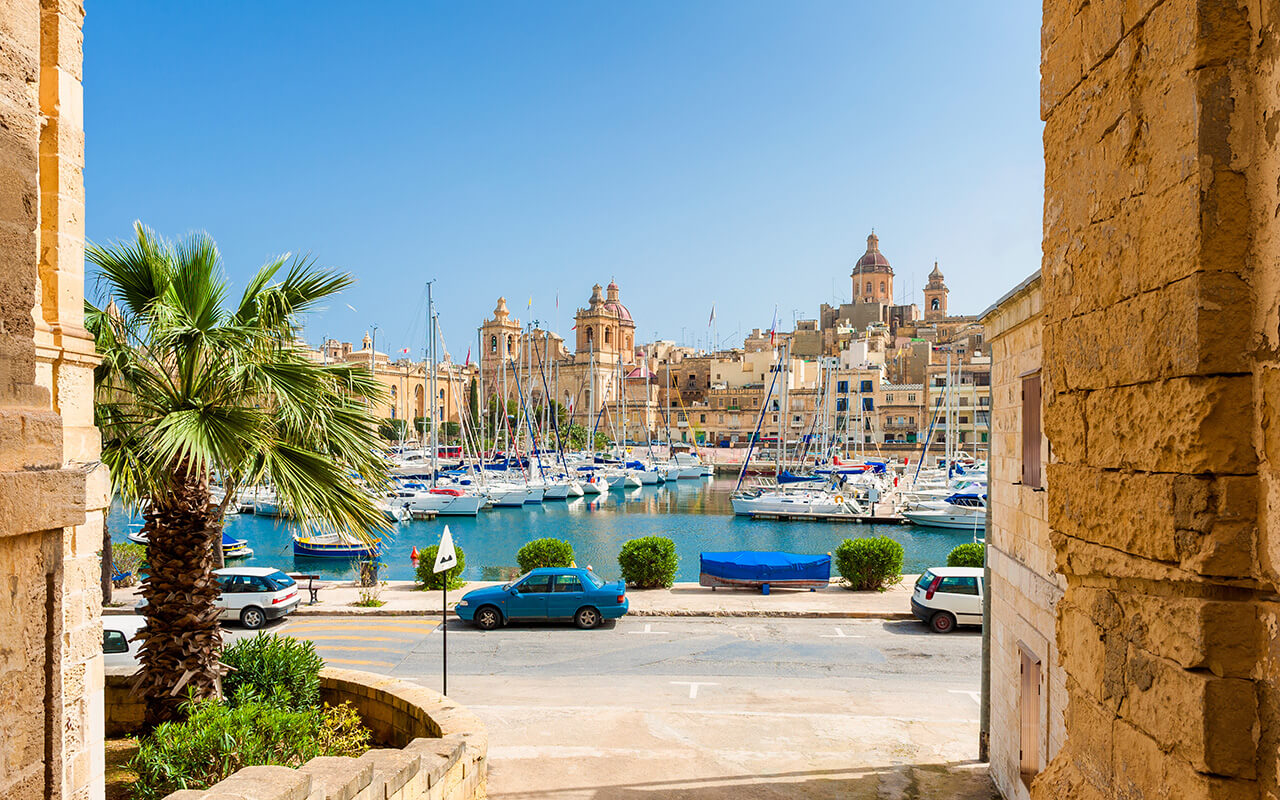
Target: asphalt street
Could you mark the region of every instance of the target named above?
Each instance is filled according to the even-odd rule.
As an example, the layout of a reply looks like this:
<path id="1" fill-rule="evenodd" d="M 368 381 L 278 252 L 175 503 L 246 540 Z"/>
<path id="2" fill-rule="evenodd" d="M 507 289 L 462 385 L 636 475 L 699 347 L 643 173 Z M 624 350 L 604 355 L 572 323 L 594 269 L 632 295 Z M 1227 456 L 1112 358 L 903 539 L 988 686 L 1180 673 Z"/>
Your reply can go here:
<path id="1" fill-rule="evenodd" d="M 485 633 L 453 618 L 448 629 L 449 695 L 471 708 L 490 728 L 490 796 L 498 798 L 585 798 L 894 797 L 991 798 L 983 769 L 975 767 L 981 639 L 976 629 L 936 636 L 915 622 L 778 618 L 625 618 L 605 628 L 586 632 L 560 625 L 517 625 Z M 439 690 L 442 637 L 438 619 L 399 617 L 307 617 L 272 625 L 270 631 L 313 640 L 328 663 L 407 678 Z"/>

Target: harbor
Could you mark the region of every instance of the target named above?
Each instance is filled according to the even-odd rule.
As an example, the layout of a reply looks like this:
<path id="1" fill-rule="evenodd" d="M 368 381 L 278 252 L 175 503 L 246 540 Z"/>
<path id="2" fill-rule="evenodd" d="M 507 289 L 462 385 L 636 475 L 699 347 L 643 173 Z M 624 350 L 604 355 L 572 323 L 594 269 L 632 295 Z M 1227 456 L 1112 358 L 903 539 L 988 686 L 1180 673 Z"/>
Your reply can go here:
<path id="1" fill-rule="evenodd" d="M 917 573 L 945 562 L 950 549 L 974 539 L 973 532 L 920 527 L 899 522 L 841 525 L 810 519 L 785 521 L 734 516 L 730 502 L 735 480 L 717 477 L 680 481 L 514 508 L 492 508 L 473 516 L 442 516 L 432 520 L 398 522 L 382 542 L 380 577 L 389 580 L 412 580 L 416 570 L 409 556 L 413 549 L 436 543 L 446 524 L 465 555 L 463 578 L 470 581 L 506 579 L 516 569 L 515 552 L 528 541 L 547 536 L 564 539 L 573 545 L 577 564 L 590 566 L 607 580 L 618 577 L 617 553 L 626 540 L 647 535 L 667 536 L 675 542 L 680 559 L 677 581 L 698 581 L 698 554 L 703 551 L 756 550 L 820 554 L 830 552 L 845 538 L 884 535 L 902 544 L 905 550 L 904 573 Z M 297 525 L 286 519 L 239 513 L 228 518 L 226 533 L 248 541 L 255 554 L 232 564 L 276 567 L 286 571 L 324 574 L 330 580 L 352 578 L 356 572 L 350 561 L 295 556 L 290 548 Z M 130 520 L 118 503 L 109 518 L 113 541 L 125 541 Z"/>

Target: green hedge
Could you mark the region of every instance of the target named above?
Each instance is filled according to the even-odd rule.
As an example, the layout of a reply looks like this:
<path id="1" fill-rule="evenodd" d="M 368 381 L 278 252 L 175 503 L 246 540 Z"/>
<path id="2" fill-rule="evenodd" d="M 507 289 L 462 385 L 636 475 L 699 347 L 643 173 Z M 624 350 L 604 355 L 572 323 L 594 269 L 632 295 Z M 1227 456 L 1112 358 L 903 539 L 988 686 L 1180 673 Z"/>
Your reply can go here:
<path id="1" fill-rule="evenodd" d="M 180 722 L 164 722 L 139 741 L 139 751 L 127 766 L 139 776 L 133 787 L 133 797 L 143 800 L 156 800 L 181 789 L 206 789 L 244 766 L 281 765 L 295 768 L 318 756 L 360 756 L 370 748 L 370 732 L 364 727 L 356 710 L 348 704 L 292 712 L 267 702 L 252 700 L 231 707 L 215 700 L 203 700 L 187 706 L 188 718 Z"/>
<path id="2" fill-rule="evenodd" d="M 543 567 L 568 567 L 573 565 L 574 555 L 572 546 L 566 541 L 553 538 L 542 538 L 530 542 L 521 547 L 517 554 L 517 562 L 523 574 L 533 569 Z"/>
<path id="3" fill-rule="evenodd" d="M 463 550 L 455 544 L 454 546 L 457 562 L 455 566 L 446 571 L 439 573 L 433 573 L 434 564 L 438 553 L 438 545 L 431 545 L 419 549 L 419 559 L 416 571 L 416 579 L 419 584 L 418 588 L 424 590 L 439 590 L 445 587 L 446 580 L 448 589 L 460 589 L 466 584 L 461 575 L 465 565 L 465 556 Z"/>
<path id="4" fill-rule="evenodd" d="M 883 590 L 899 582 L 904 558 L 904 550 L 901 544 L 887 537 L 882 536 L 873 538 L 845 539 L 836 549 L 834 554 L 837 571 L 848 583 L 850 588 L 856 590 Z"/>
<path id="5" fill-rule="evenodd" d="M 971 567 L 982 568 L 985 564 L 985 545 L 981 543 L 966 543 L 958 546 L 949 553 L 947 560 L 947 567 Z"/>
<path id="6" fill-rule="evenodd" d="M 286 710 L 301 711 L 317 707 L 320 698 L 319 675 L 323 662 L 312 641 L 259 632 L 256 636 L 239 640 L 223 651 L 221 661 L 234 669 L 223 680 L 225 694 L 233 705 L 247 701 L 265 702 Z"/>
<path id="7" fill-rule="evenodd" d="M 649 536 L 630 540 L 623 544 L 618 557 L 618 561 L 623 579 L 628 584 L 642 589 L 671 587 L 674 582 L 679 560 L 673 540 L 665 537 Z"/>
<path id="8" fill-rule="evenodd" d="M 112 579 L 113 585 L 117 588 L 131 587 L 138 584 L 142 577 L 140 573 L 145 568 L 146 552 L 146 546 L 135 542 L 113 542 L 111 546 L 113 564 L 112 575 L 116 574 L 117 570 L 123 573 L 129 573 L 128 577 L 118 580 Z"/>

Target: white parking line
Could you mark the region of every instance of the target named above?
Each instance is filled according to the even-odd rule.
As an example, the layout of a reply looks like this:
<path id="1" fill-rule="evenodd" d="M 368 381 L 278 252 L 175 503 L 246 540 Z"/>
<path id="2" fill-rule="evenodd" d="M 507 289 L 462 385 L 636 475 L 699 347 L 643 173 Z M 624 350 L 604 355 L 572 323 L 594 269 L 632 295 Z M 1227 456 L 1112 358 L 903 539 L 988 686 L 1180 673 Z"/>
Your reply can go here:
<path id="1" fill-rule="evenodd" d="M 713 682 L 674 681 L 669 682 L 678 685 L 689 685 L 689 699 L 696 699 L 699 686 L 715 686 L 720 684 Z"/>
<path id="2" fill-rule="evenodd" d="M 976 703 L 981 704 L 980 696 L 980 692 L 967 690 L 948 690 L 949 693 L 967 695 Z"/>
<path id="3" fill-rule="evenodd" d="M 643 631 L 627 631 L 628 634 L 659 634 L 664 633 L 659 631 L 652 631 L 650 623 L 645 623 Z"/>
<path id="4" fill-rule="evenodd" d="M 834 634 L 826 634 L 820 635 L 820 638 L 853 638 L 857 639 L 866 638 L 865 636 L 859 635 L 846 635 L 839 626 L 833 629 L 837 632 Z"/>

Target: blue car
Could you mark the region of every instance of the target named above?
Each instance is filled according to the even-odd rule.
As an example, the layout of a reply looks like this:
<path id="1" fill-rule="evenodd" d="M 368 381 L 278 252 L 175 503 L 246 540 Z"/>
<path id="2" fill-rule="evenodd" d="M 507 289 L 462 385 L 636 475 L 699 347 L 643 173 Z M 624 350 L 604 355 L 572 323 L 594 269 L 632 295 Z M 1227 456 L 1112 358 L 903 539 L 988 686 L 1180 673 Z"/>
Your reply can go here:
<path id="1" fill-rule="evenodd" d="M 511 620 L 571 619 L 582 629 L 596 628 L 605 619 L 617 619 L 626 613 L 629 605 L 623 581 L 607 583 L 589 570 L 575 568 L 537 568 L 509 583 L 479 589 L 466 593 L 456 606 L 456 612 L 462 619 L 473 622 L 483 630 L 491 630 Z"/>

